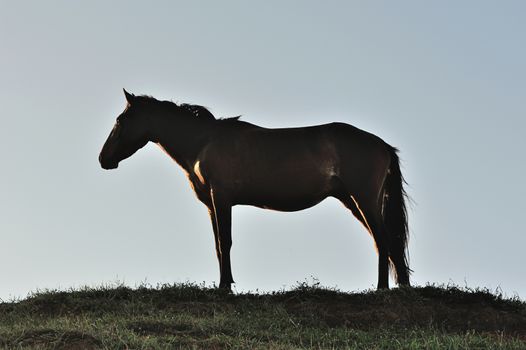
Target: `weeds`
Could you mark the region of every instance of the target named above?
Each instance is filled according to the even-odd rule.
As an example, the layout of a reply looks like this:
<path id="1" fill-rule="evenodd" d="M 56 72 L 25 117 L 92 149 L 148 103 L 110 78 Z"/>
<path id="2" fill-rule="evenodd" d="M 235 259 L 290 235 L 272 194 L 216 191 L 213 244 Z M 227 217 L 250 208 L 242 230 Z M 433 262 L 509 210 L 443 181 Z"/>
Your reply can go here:
<path id="1" fill-rule="evenodd" d="M 159 349 L 186 348 L 219 349 L 293 349 L 297 348 L 350 349 L 469 349 L 476 348 L 517 349 L 526 348 L 526 304 L 517 298 L 506 299 L 501 294 L 479 289 L 460 288 L 455 286 L 432 286 L 352 293 L 345 293 L 334 288 L 323 288 L 318 284 L 299 283 L 295 288 L 267 294 L 228 294 L 211 287 L 188 283 L 171 285 L 127 287 L 122 285 L 64 291 L 39 291 L 22 300 L 0 303 L 0 344 L 3 348 L 76 349 Z"/>

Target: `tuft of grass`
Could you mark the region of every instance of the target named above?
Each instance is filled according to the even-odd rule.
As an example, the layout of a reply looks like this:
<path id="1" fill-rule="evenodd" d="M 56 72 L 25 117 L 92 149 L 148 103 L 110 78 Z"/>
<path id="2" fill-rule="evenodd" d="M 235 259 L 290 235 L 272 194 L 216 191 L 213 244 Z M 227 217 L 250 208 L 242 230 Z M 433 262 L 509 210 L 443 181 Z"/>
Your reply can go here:
<path id="1" fill-rule="evenodd" d="M 500 294 L 481 289 L 460 288 L 455 286 L 429 286 L 357 293 L 348 293 L 314 284 L 300 283 L 294 289 L 265 294 L 248 293 L 232 294 L 202 285 L 186 283 L 169 285 L 129 287 L 123 286 L 88 288 L 66 291 L 40 291 L 23 300 L 0 303 L 0 347 L 11 349 L 217 349 L 364 349 L 526 349 L 526 304 L 517 298 L 507 299 Z"/>

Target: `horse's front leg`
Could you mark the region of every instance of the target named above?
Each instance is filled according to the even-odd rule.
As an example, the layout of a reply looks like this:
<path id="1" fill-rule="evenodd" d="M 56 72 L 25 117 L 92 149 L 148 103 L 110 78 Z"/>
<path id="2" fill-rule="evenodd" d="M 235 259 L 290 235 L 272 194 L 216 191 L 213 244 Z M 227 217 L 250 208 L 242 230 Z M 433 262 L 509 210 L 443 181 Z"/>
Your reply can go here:
<path id="1" fill-rule="evenodd" d="M 215 213 L 215 211 L 212 204 L 209 208 L 209 213 L 213 230 L 216 254 L 218 260 L 220 272 L 221 274 L 221 259 L 220 242 L 218 232 L 217 223 Z"/>
<path id="2" fill-rule="evenodd" d="M 216 248 L 220 265 L 220 282 L 219 287 L 229 290 L 231 289 L 231 284 L 234 283 L 231 270 L 230 251 L 232 245 L 231 232 L 231 216 L 232 208 L 230 204 L 226 199 L 226 198 L 217 193 L 212 190 L 213 213 L 215 218 L 215 223 L 216 227 L 214 232 L 216 241 Z"/>

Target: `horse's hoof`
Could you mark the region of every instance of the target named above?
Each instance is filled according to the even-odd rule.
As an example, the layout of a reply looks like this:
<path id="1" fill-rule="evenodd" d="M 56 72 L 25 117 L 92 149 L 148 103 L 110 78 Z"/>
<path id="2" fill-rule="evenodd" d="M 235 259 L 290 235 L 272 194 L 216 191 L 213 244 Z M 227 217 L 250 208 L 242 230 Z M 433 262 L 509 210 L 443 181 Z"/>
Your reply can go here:
<path id="1" fill-rule="evenodd" d="M 232 293 L 231 284 L 229 283 L 224 283 L 226 284 L 221 284 L 219 285 L 219 289 L 220 291 L 224 291 L 226 293 L 230 294 Z"/>

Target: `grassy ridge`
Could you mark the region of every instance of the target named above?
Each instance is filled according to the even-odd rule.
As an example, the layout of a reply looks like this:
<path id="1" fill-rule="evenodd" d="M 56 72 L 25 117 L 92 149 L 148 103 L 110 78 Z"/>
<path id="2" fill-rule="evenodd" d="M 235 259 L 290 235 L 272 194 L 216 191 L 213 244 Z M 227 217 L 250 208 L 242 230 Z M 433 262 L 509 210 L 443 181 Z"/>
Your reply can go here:
<path id="1" fill-rule="evenodd" d="M 50 292 L 38 293 L 22 301 L 0 304 L 0 345 L 4 348 L 81 349 L 154 349 L 191 348 L 222 349 L 226 348 L 267 349 L 319 348 L 422 349 L 482 349 L 487 348 L 526 349 L 526 304 L 517 299 L 505 299 L 488 291 L 464 290 L 454 287 L 418 287 L 359 293 L 348 293 L 301 284 L 293 290 L 261 295 L 251 294 L 229 294 L 210 288 L 189 284 L 161 286 L 157 288 L 140 287 L 133 289 L 126 287 L 88 289 L 66 292 Z"/>

